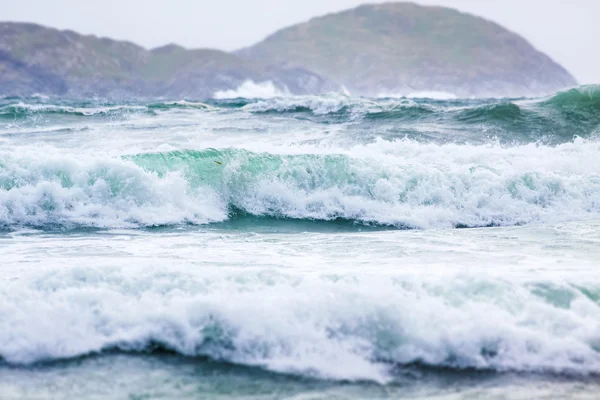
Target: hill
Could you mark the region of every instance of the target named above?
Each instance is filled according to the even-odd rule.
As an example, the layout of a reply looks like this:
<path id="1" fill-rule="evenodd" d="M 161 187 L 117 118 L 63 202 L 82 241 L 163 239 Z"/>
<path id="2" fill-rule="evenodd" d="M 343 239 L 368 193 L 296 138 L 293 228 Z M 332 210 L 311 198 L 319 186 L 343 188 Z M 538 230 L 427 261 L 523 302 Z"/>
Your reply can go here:
<path id="1" fill-rule="evenodd" d="M 301 66 L 316 72 L 357 94 L 372 95 L 383 93 L 404 93 L 418 91 L 442 91 L 455 93 L 462 96 L 517 95 L 550 93 L 576 84 L 575 80 L 565 69 L 537 50 L 523 38 L 490 21 L 449 8 L 420 6 L 412 3 L 387 3 L 376 5 L 365 5 L 343 12 L 324 16 L 277 32 L 255 46 L 237 52 L 246 59 L 267 59 L 276 65 L 288 67 Z"/>
<path id="2" fill-rule="evenodd" d="M 448 8 L 419 6 L 411 3 L 389 3 L 377 5 L 366 5 L 343 12 L 324 16 L 279 31 L 254 46 L 232 53 L 210 49 L 189 50 L 176 45 L 167 45 L 150 51 L 133 43 L 49 28 L 38 25 L 22 23 L 0 23 L 0 95 L 22 95 L 41 93 L 72 96 L 208 98 L 218 91 L 235 89 L 248 79 L 256 82 L 271 81 L 278 87 L 296 94 L 317 93 L 345 88 L 358 95 L 403 94 L 418 91 L 437 91 L 450 92 L 460 96 L 518 96 L 550 93 L 577 84 L 568 72 L 519 36 L 490 21 Z"/>
<path id="3" fill-rule="evenodd" d="M 218 90 L 236 89 L 246 80 L 262 81 L 271 80 L 280 87 L 285 87 L 296 93 L 316 92 L 324 89 L 326 82 L 314 73 L 298 68 L 273 68 L 261 62 L 246 60 L 234 54 L 212 49 L 188 50 L 175 44 L 149 50 L 129 42 L 83 35 L 70 31 L 62 31 L 33 24 L 0 22 L 0 90 L 3 95 L 22 95 L 41 93 L 76 96 L 94 95 L 114 97 L 159 97 L 178 97 L 209 98 Z"/>

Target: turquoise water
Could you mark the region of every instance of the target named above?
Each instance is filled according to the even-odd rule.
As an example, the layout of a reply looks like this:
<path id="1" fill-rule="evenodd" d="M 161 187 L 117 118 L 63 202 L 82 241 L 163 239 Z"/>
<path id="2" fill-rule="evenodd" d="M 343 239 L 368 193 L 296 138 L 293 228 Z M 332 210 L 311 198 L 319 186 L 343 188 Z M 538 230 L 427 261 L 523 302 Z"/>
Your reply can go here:
<path id="1" fill-rule="evenodd" d="M 0 106 L 0 398 L 444 398 L 594 398 L 600 386 L 600 166 L 600 89 L 590 85 L 542 99 L 449 100 L 392 98 L 368 99 L 336 95 L 205 101 L 134 101 L 115 103 L 48 98 L 3 98 Z"/>

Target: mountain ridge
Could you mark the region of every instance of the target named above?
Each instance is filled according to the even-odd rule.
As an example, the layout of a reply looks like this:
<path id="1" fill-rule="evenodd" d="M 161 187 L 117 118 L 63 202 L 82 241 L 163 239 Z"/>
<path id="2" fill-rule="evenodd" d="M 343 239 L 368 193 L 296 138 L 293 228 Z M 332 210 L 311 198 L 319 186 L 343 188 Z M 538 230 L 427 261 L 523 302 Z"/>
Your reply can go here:
<path id="1" fill-rule="evenodd" d="M 60 30 L 29 23 L 2 22 L 0 26 L 0 89 L 4 95 L 18 95 L 40 93 L 75 96 L 97 95 L 111 97 L 179 97 L 184 96 L 205 98 L 211 97 L 215 90 L 234 89 L 247 80 L 263 81 L 271 80 L 280 86 L 292 87 L 295 91 L 301 93 L 305 90 L 318 91 L 325 83 L 324 79 L 309 71 L 295 69 L 295 76 L 309 82 L 302 87 L 295 87 L 294 79 L 289 78 L 290 71 L 268 67 L 263 64 L 242 59 L 234 54 L 215 49 L 195 49 L 189 50 L 174 44 L 148 49 L 128 41 L 119 41 L 94 35 L 81 35 L 70 30 Z"/>
<path id="2" fill-rule="evenodd" d="M 464 96 L 515 96 L 545 94 L 576 85 L 576 81 L 565 69 L 520 36 L 491 21 L 449 8 L 420 6 L 413 3 L 384 3 L 363 5 L 349 10 L 325 15 L 277 31 L 255 45 L 233 52 L 210 49 L 189 49 L 173 43 L 148 49 L 129 41 L 121 41 L 28 23 L 0 22 L 0 93 L 4 95 L 22 95 L 41 93 L 70 96 L 141 97 L 209 98 L 217 91 L 234 90 L 248 80 L 259 82 L 270 81 L 283 91 L 298 94 L 311 94 L 348 89 L 354 94 L 368 96 L 424 91 L 442 91 Z"/>
<path id="3" fill-rule="evenodd" d="M 569 72 L 522 37 L 492 21 L 453 9 L 439 6 L 421 6 L 409 1 L 362 5 L 342 12 L 328 14 L 284 28 L 270 35 L 259 43 L 235 52 L 245 58 L 267 58 L 279 65 L 302 65 L 355 92 L 365 95 L 376 95 L 382 92 L 440 91 L 453 92 L 465 96 L 491 96 L 499 94 L 506 96 L 549 93 L 578 84 Z"/>

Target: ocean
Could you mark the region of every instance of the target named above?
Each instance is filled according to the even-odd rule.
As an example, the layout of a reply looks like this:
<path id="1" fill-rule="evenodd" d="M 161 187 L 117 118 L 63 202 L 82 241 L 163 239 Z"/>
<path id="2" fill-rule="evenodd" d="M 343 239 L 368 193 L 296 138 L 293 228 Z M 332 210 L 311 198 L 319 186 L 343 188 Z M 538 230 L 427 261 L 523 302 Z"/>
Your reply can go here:
<path id="1" fill-rule="evenodd" d="M 471 99 L 406 97 L 356 98 L 344 95 L 240 97 L 233 92 L 208 101 L 107 101 L 99 98 L 9 97 L 0 98 L 0 399 L 59 399 L 88 398 L 139 399 L 596 399 L 600 390 L 600 86 L 584 86 L 539 99 Z"/>

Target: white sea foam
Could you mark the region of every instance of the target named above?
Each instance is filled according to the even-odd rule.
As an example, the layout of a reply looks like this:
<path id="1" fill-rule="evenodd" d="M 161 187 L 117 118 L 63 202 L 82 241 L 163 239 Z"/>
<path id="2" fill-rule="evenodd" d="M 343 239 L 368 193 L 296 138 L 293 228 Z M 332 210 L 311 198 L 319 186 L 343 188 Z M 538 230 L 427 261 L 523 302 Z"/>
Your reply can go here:
<path id="1" fill-rule="evenodd" d="M 381 101 L 375 101 L 367 99 L 358 99 L 335 93 L 318 96 L 292 96 L 284 98 L 277 98 L 258 101 L 244 106 L 245 111 L 258 113 L 263 112 L 273 112 L 308 111 L 316 115 L 327 115 L 347 111 L 349 118 L 348 122 L 357 120 L 365 114 L 398 110 L 403 108 L 420 107 L 413 101 L 408 99 Z"/>
<path id="2" fill-rule="evenodd" d="M 209 189 L 198 188 L 194 193 L 189 191 L 189 184 L 177 171 L 161 178 L 127 161 L 106 157 L 72 156 L 67 158 L 55 151 L 32 149 L 31 153 L 20 155 L 5 153 L 0 156 L 0 225 L 31 225 L 38 226 L 59 224 L 105 227 L 115 227 L 193 223 L 204 223 L 223 220 L 226 216 L 214 192 Z"/>
<path id="3" fill-rule="evenodd" d="M 422 91 L 418 92 L 414 92 L 410 93 L 405 97 L 410 98 L 423 98 L 439 100 L 450 100 L 459 98 L 455 94 L 447 92 L 431 91 Z"/>
<path id="4" fill-rule="evenodd" d="M 600 333 L 598 322 L 600 307 L 580 290 L 567 285 L 533 285 L 494 279 L 459 277 L 441 279 L 345 273 L 341 276 L 322 276 L 210 269 L 199 271 L 170 269 L 165 265 L 153 267 L 54 269 L 5 283 L 0 291 L 0 356 L 10 363 L 26 364 L 38 361 L 68 358 L 115 348 L 128 351 L 144 351 L 156 343 L 186 356 L 202 356 L 279 371 L 334 379 L 388 381 L 390 364 L 408 364 L 417 362 L 440 367 L 589 374 L 600 374 Z"/>
<path id="5" fill-rule="evenodd" d="M 339 94 L 331 94 L 326 96 L 302 96 L 283 98 L 278 98 L 256 102 L 246 105 L 243 109 L 250 112 L 292 111 L 300 109 L 307 109 L 318 115 L 323 115 L 338 112 L 345 107 L 356 104 L 354 100 Z"/>
<path id="6" fill-rule="evenodd" d="M 253 99 L 258 98 L 262 99 L 280 97 L 289 96 L 289 93 L 287 89 L 279 89 L 272 81 L 268 81 L 256 83 L 251 80 L 247 80 L 235 90 L 229 90 L 217 91 L 212 97 L 216 99 L 223 99 L 244 98 Z"/>
<path id="7" fill-rule="evenodd" d="M 51 97 L 45 94 L 40 93 L 36 93 L 30 96 L 33 98 L 35 98 L 43 100 L 49 100 L 50 98 Z"/>
<path id="8" fill-rule="evenodd" d="M 510 225 L 532 223 L 549 223 L 597 217 L 600 213 L 600 160 L 597 156 L 600 144 L 579 139 L 574 142 L 554 147 L 531 145 L 508 148 L 497 146 L 469 146 L 424 144 L 407 140 L 393 143 L 381 142 L 338 150 L 326 147 L 281 147 L 247 144 L 255 153 L 239 150 L 228 150 L 203 156 L 193 152 L 184 152 L 171 162 L 167 153 L 142 162 L 143 168 L 130 161 L 102 156 L 39 154 L 40 150 L 0 153 L 0 225 L 20 225 L 75 224 L 108 227 L 112 226 L 199 223 L 224 220 L 231 205 L 252 215 L 321 220 L 343 219 L 413 228 L 444 228 L 458 225 L 467 226 Z M 163 171 L 160 176 L 152 171 Z"/>
<path id="9" fill-rule="evenodd" d="M 169 105 L 173 105 L 187 107 L 191 108 L 206 109 L 210 109 L 214 107 L 202 102 L 195 102 L 184 100 L 178 100 L 180 101 L 168 102 L 167 102 L 163 104 Z"/>
<path id="10" fill-rule="evenodd" d="M 72 114 L 80 114 L 86 116 L 105 114 L 117 111 L 138 111 L 147 109 L 145 106 L 123 105 L 92 107 L 77 107 L 46 104 L 29 104 L 22 102 L 16 104 L 12 104 L 0 107 L 0 113 L 8 109 L 14 110 L 15 109 L 23 111 L 38 113 L 49 112 Z"/>

